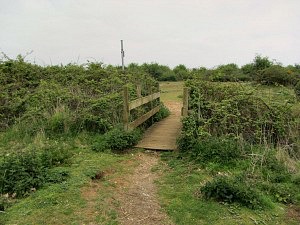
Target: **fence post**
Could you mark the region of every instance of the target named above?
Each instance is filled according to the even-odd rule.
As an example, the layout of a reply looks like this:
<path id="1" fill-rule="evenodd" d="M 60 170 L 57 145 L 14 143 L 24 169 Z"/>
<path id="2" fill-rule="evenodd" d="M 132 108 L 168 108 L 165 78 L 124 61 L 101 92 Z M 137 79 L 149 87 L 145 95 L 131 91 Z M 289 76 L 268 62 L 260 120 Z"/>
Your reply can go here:
<path id="1" fill-rule="evenodd" d="M 141 92 L 142 87 L 141 84 L 138 84 L 137 87 L 136 91 L 137 89 L 137 97 L 140 98 L 142 97 Z"/>
<path id="2" fill-rule="evenodd" d="M 182 112 L 182 116 L 184 117 L 188 115 L 188 107 L 189 93 L 189 89 L 188 87 L 184 87 L 183 90 L 183 103 Z"/>
<path id="3" fill-rule="evenodd" d="M 129 130 L 129 126 L 128 128 L 129 122 L 130 113 L 129 106 L 129 97 L 128 86 L 124 86 L 123 89 L 123 118 L 124 128 L 127 132 Z"/>

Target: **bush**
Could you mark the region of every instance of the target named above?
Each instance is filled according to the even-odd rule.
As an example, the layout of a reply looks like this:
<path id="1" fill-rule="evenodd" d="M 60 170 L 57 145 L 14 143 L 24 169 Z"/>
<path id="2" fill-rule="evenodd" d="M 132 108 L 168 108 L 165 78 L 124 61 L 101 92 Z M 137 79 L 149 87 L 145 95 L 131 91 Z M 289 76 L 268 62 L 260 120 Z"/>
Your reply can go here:
<path id="1" fill-rule="evenodd" d="M 295 94 L 298 100 L 300 100 L 300 81 L 298 81 L 294 88 Z"/>
<path id="2" fill-rule="evenodd" d="M 188 81 L 187 84 L 191 89 L 190 94 L 189 108 L 194 112 L 189 115 L 189 121 L 193 121 L 193 130 L 189 127 L 184 125 L 183 128 L 184 133 L 188 133 L 196 138 L 202 135 L 225 136 L 239 136 L 250 143 L 256 144 L 265 142 L 270 144 L 287 143 L 289 142 L 291 130 L 295 128 L 295 119 L 292 114 L 291 108 L 281 103 L 276 102 L 268 104 L 261 98 L 246 90 L 243 85 L 206 82 L 205 81 Z"/>
<path id="3" fill-rule="evenodd" d="M 126 132 L 123 128 L 117 127 L 108 132 L 101 136 L 98 136 L 92 146 L 93 151 L 101 152 L 107 150 L 116 150 L 118 151 L 126 149 L 135 145 L 140 138 L 141 136 L 141 131 L 137 129 L 129 132 Z"/>
<path id="4" fill-rule="evenodd" d="M 24 152 L 15 153 L 5 156 L 3 161 L 0 165 L 0 183 L 1 193 L 3 194 L 7 193 L 11 194 L 16 193 L 17 196 L 23 196 L 28 194 L 32 188 L 36 188 L 36 189 L 40 187 L 44 184 L 45 180 L 46 173 L 46 169 L 43 165 L 41 159 L 35 151 L 30 151 Z"/>
<path id="5" fill-rule="evenodd" d="M 263 84 L 270 85 L 280 84 L 283 85 L 290 85 L 295 83 L 296 77 L 293 75 L 288 73 L 288 72 L 284 67 L 277 65 L 273 65 L 263 70 L 262 71 L 262 72 L 258 74 L 257 79 L 257 81 Z"/>
<path id="6" fill-rule="evenodd" d="M 33 189 L 37 189 L 43 186 L 47 182 L 59 182 L 63 180 L 68 176 L 67 172 L 63 169 L 56 168 L 58 169 L 48 170 L 55 166 L 64 164 L 70 159 L 71 153 L 63 147 L 54 145 L 46 148 L 40 151 L 34 150 L 29 150 L 21 152 L 13 153 L 5 156 L 3 160 L 0 164 L 0 188 L 1 194 L 13 194 L 15 193 L 17 197 L 27 196 Z"/>
<path id="7" fill-rule="evenodd" d="M 224 139 L 216 137 L 210 137 L 196 141 L 190 151 L 187 153 L 191 159 L 199 163 L 204 163 L 211 162 L 218 163 L 224 165 L 232 164 L 237 160 L 241 159 L 243 153 L 237 141 L 231 138 Z M 182 143 L 180 146 L 184 148 L 185 144 Z"/>
<path id="8" fill-rule="evenodd" d="M 249 208 L 253 209 L 262 208 L 266 206 L 265 202 L 258 191 L 252 187 L 246 185 L 243 180 L 239 180 L 228 177 L 222 176 L 218 176 L 211 181 L 207 182 L 204 186 L 200 188 L 201 193 L 203 194 L 204 198 L 209 199 L 213 199 L 219 201 L 231 203 L 238 203 Z"/>
<path id="9" fill-rule="evenodd" d="M 284 163 L 278 160 L 275 155 L 275 149 L 274 151 L 270 151 L 266 154 L 265 155 L 261 165 L 262 165 L 262 173 L 266 180 L 268 180 L 274 183 L 278 183 L 287 182 L 291 180 L 291 175 L 288 171 L 286 165 L 285 167 Z"/>
<path id="10" fill-rule="evenodd" d="M 72 153 L 68 147 L 63 145 L 55 144 L 54 144 L 44 147 L 40 156 L 43 166 L 49 168 L 56 166 L 62 165 L 63 164 L 70 163 L 70 159 L 72 155 Z"/>
<path id="11" fill-rule="evenodd" d="M 18 123 L 22 123 L 26 129 L 26 133 L 34 136 L 39 129 L 43 128 L 47 135 L 60 134 L 68 132 L 76 133 L 84 130 L 88 131 L 105 133 L 122 120 L 122 94 L 123 86 L 127 84 L 130 86 L 130 97 L 133 99 L 136 95 L 134 85 L 141 84 L 143 88 L 143 95 L 149 95 L 153 88 L 158 89 L 158 82 L 150 76 L 140 72 L 142 68 L 136 71 L 132 70 L 123 73 L 118 67 L 110 66 L 105 67 L 100 63 L 89 63 L 85 65 L 71 65 L 51 66 L 43 67 L 26 62 L 22 57 L 18 57 L 17 60 L 8 59 L 0 60 L 0 130 L 4 130 Z M 159 69 L 173 72 L 169 68 L 161 66 Z"/>
<path id="12" fill-rule="evenodd" d="M 169 109 L 165 106 L 164 105 L 162 102 L 161 105 L 160 110 L 154 115 L 154 119 L 155 123 L 157 121 L 159 121 L 169 116 L 170 114 L 170 113 Z"/>
<path id="13" fill-rule="evenodd" d="M 292 182 L 297 185 L 300 185 L 300 173 L 296 173 L 298 174 L 294 174 L 292 177 Z"/>

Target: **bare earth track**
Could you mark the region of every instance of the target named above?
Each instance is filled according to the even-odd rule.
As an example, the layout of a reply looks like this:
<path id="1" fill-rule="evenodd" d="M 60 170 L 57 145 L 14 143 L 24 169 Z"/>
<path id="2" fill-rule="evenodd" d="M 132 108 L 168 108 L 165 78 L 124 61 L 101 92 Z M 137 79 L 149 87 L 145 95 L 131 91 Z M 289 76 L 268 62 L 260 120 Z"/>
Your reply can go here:
<path id="1" fill-rule="evenodd" d="M 139 163 L 132 174 L 128 175 L 125 182 L 119 189 L 115 197 L 118 201 L 120 206 L 118 207 L 119 221 L 120 223 L 126 225 L 141 225 L 139 224 L 148 225 L 169 225 L 173 224 L 170 220 L 167 215 L 162 209 L 159 203 L 157 196 L 157 191 L 156 186 L 154 182 L 158 178 L 158 174 L 150 170 L 158 163 L 159 158 L 158 153 L 153 153 L 139 153 L 136 159 Z"/>

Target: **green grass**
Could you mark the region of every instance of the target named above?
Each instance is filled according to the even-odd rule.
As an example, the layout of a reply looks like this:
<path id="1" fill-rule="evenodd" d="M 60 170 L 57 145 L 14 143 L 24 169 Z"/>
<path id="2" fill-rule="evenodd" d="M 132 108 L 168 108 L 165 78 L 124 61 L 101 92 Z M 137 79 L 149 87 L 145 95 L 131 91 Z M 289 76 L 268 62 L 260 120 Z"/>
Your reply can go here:
<path id="1" fill-rule="evenodd" d="M 272 209 L 258 210 L 253 210 L 234 204 L 219 203 L 217 202 L 202 199 L 201 195 L 198 190 L 203 183 L 211 178 L 210 172 L 192 163 L 178 158 L 176 153 L 164 153 L 162 157 L 166 163 L 161 163 L 159 168 L 164 175 L 157 183 L 159 188 L 159 194 L 161 201 L 167 212 L 176 224 L 229 224 L 227 225 L 236 224 L 298 224 L 299 222 L 292 218 L 288 218 L 286 214 L 286 206 L 279 204 L 274 205 Z"/>
<path id="2" fill-rule="evenodd" d="M 168 101 L 182 101 L 183 90 L 183 86 L 184 82 L 160 82 L 161 98 L 161 99 L 163 102 Z"/>
<path id="3" fill-rule="evenodd" d="M 74 140 L 78 148 L 74 149 L 75 154 L 72 159 L 72 166 L 66 167 L 70 174 L 70 178 L 63 182 L 58 184 L 51 184 L 33 193 L 27 198 L 16 200 L 18 201 L 4 212 L 6 213 L 1 213 L 0 223 L 13 224 L 86 224 L 90 223 L 105 224 L 117 224 L 117 215 L 113 205 L 118 203 L 113 199 L 114 185 L 108 179 L 115 176 L 123 176 L 133 168 L 122 163 L 132 158 L 133 154 L 128 154 L 98 153 L 91 151 L 83 140 L 87 138 L 84 135 Z M 96 198 L 90 199 L 85 199 L 83 193 L 84 187 L 89 187 L 91 185 L 91 177 L 100 171 L 114 171 L 107 174 L 109 175 L 103 179 L 105 180 L 97 181 L 98 185 Z M 92 207 L 88 206 L 92 203 Z"/>

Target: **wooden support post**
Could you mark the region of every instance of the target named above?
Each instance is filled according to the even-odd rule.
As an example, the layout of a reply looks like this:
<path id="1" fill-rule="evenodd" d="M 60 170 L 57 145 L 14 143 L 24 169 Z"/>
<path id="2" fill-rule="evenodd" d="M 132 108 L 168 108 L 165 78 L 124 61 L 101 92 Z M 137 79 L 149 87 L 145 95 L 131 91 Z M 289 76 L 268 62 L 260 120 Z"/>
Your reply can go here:
<path id="1" fill-rule="evenodd" d="M 129 119 L 130 115 L 129 104 L 129 94 L 128 87 L 126 86 L 124 86 L 123 91 L 123 118 L 124 128 L 127 132 L 128 131 Z"/>
<path id="2" fill-rule="evenodd" d="M 140 98 L 142 97 L 141 92 L 142 87 L 141 84 L 138 84 L 137 87 L 137 97 Z"/>
<path id="3" fill-rule="evenodd" d="M 189 93 L 189 89 L 188 87 L 184 87 L 183 90 L 183 103 L 182 112 L 182 116 L 184 117 L 188 115 L 188 107 Z"/>
<path id="4" fill-rule="evenodd" d="M 153 96 L 153 89 L 151 86 L 150 93 L 151 97 L 152 95 L 151 100 L 151 104 L 150 102 L 151 106 L 151 111 L 154 107 L 153 106 L 153 99 L 154 101 Z M 151 117 L 151 122 L 153 125 L 154 120 L 153 122 L 153 117 Z"/>

